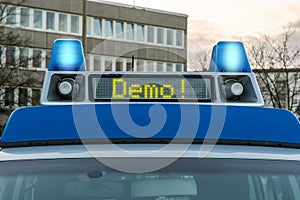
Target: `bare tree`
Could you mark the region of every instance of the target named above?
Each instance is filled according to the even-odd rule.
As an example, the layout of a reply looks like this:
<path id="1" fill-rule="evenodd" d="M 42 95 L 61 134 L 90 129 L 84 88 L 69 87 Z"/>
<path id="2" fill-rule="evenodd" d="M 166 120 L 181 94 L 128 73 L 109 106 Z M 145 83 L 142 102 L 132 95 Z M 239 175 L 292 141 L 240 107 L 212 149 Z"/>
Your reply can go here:
<path id="1" fill-rule="evenodd" d="M 189 70 L 194 71 L 207 71 L 209 66 L 210 58 L 210 52 L 209 50 L 197 49 L 196 50 L 190 51 L 188 53 L 188 66 Z"/>
<path id="2" fill-rule="evenodd" d="M 16 105 L 19 106 L 26 106 L 27 104 L 26 100 L 34 97 L 27 92 L 24 88 L 40 88 L 43 75 L 40 71 L 34 70 L 35 69 L 29 66 L 36 60 L 42 60 L 41 55 L 35 56 L 39 59 L 34 59 L 29 56 L 27 46 L 31 43 L 30 39 L 23 36 L 17 24 L 16 17 L 19 13 L 17 13 L 16 6 L 23 4 L 25 0 L 5 0 L 0 2 L 0 76 L 0 133 L 8 115 L 12 112 Z M 19 97 L 15 99 L 14 93 L 17 89 L 19 93 Z"/>
<path id="3" fill-rule="evenodd" d="M 296 29 L 291 25 L 284 27 L 283 32 L 277 37 L 273 38 L 267 35 L 261 38 L 252 38 L 246 42 L 246 46 L 249 52 L 249 59 L 256 72 L 258 80 L 260 83 L 262 93 L 266 104 L 274 107 L 287 109 L 296 112 L 296 107 L 300 104 L 296 101 L 299 97 L 300 75 L 300 47 L 294 46 L 291 43 L 292 36 L 296 33 Z"/>

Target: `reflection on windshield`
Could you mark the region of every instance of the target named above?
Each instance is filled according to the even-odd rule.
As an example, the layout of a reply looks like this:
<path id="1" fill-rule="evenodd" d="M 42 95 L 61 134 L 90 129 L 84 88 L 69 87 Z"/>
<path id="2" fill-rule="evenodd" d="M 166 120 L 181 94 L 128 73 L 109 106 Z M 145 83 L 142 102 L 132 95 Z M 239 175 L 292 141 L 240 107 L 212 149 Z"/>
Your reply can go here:
<path id="1" fill-rule="evenodd" d="M 298 162 L 286 161 L 261 161 L 229 159 L 200 159 L 184 158 L 161 170 L 150 173 L 131 174 L 131 173 L 120 172 L 103 165 L 94 159 L 65 159 L 55 160 L 13 161 L 0 163 L 0 199 L 32 200 L 49 199 L 54 199 L 63 200 L 67 199 L 76 200 L 87 200 L 102 199 L 106 200 L 119 199 L 128 199 L 187 200 L 191 199 L 210 200 L 295 200 L 300 198 L 300 191 L 299 187 L 300 181 L 300 168 Z"/>

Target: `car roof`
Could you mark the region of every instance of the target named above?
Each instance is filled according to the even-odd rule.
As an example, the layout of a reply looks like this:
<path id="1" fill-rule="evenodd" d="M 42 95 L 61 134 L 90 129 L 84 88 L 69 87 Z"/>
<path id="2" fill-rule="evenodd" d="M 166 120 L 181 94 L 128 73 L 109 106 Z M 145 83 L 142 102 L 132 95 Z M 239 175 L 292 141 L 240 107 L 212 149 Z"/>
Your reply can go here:
<path id="1" fill-rule="evenodd" d="M 183 139 L 192 140 L 196 143 L 201 143 L 204 139 L 213 141 L 217 140 L 221 143 L 236 142 L 240 144 L 262 145 L 295 146 L 300 147 L 300 123 L 293 114 L 285 110 L 256 107 L 234 106 L 224 106 L 189 104 L 133 104 L 129 105 L 123 104 L 101 104 L 99 105 L 76 105 L 54 106 L 45 106 L 25 108 L 19 109 L 13 113 L 8 122 L 0 141 L 2 147 L 53 144 L 63 144 L 82 143 L 82 141 L 94 143 L 106 143 L 107 139 L 117 143 L 127 142 L 128 143 L 168 143 L 172 140 L 176 139 L 186 143 Z M 118 112 L 118 118 L 127 123 L 132 123 L 127 120 L 128 115 L 121 110 L 128 109 L 130 105 L 130 116 L 134 116 L 138 123 L 144 126 L 136 130 L 134 124 L 126 124 L 122 127 L 115 118 L 114 110 Z M 150 120 L 163 120 L 162 115 L 168 116 L 164 122 L 152 136 L 145 131 L 153 130 L 147 126 Z M 151 110 L 151 118 L 149 116 L 149 112 L 153 106 L 159 108 Z M 134 132 L 140 135 L 129 135 Z"/>

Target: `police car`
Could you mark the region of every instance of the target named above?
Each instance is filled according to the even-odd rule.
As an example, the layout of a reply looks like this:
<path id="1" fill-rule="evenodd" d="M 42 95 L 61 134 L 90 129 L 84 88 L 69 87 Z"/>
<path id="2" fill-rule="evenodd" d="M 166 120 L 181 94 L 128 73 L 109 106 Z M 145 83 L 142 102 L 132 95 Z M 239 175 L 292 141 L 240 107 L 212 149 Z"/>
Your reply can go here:
<path id="1" fill-rule="evenodd" d="M 53 199 L 96 200 L 129 199 L 186 200 L 193 199 L 204 200 L 300 200 L 300 124 L 294 115 L 288 111 L 263 107 L 263 101 L 254 75 L 250 67 L 243 45 L 238 42 L 220 42 L 214 47 L 209 72 L 201 73 L 112 73 L 89 72 L 85 70 L 84 58 L 80 41 L 76 40 L 58 40 L 54 42 L 49 69 L 46 73 L 41 101 L 43 106 L 21 108 L 13 112 L 1 137 L 0 166 L 0 199 L 27 200 Z"/>

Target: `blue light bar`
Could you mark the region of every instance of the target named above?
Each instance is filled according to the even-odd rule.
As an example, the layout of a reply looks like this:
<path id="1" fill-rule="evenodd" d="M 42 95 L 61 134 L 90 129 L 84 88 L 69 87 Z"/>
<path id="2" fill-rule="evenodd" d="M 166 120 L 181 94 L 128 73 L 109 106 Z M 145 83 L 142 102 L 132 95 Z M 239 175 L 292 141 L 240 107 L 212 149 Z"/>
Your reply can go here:
<path id="1" fill-rule="evenodd" d="M 85 61 L 83 52 L 83 48 L 80 40 L 65 40 L 59 39 L 61 40 L 56 40 L 53 45 L 52 52 L 48 69 L 48 71 L 86 71 Z"/>
<path id="2" fill-rule="evenodd" d="M 171 138 L 169 139 L 178 138 L 214 139 L 229 140 L 252 141 L 290 143 L 300 145 L 300 123 L 291 112 L 284 110 L 256 107 L 219 106 L 203 105 L 161 104 L 167 116 L 162 128 L 154 135 L 148 138 Z M 51 106 L 32 107 L 17 109 L 11 116 L 4 131 L 0 142 L 3 144 L 8 143 L 23 143 L 37 141 L 49 141 L 70 140 L 111 138 L 112 139 L 121 139 L 140 138 L 129 135 L 124 129 L 122 129 L 116 121 L 115 114 L 112 110 L 112 104 L 100 104 L 98 105 L 85 105 Z M 146 126 L 152 121 L 149 117 L 149 110 L 154 104 L 131 104 L 130 111 L 133 120 L 141 126 Z M 226 116 L 223 127 L 219 133 L 214 131 L 211 135 L 206 135 L 212 123 L 220 123 L 218 119 L 210 117 L 215 110 L 225 111 Z M 201 117 L 197 119 L 190 119 L 182 121 L 181 117 L 181 113 L 191 113 L 197 107 L 201 112 Z M 152 118 L 161 118 L 161 112 L 158 110 L 153 110 Z M 122 110 L 129 105 L 120 104 L 114 104 L 116 110 Z M 186 127 L 187 130 L 181 130 L 185 134 L 178 136 L 177 133 L 180 127 Z M 91 120 L 92 112 L 99 122 L 95 126 L 95 121 Z M 197 126 L 196 133 L 190 130 L 196 122 Z M 125 113 L 120 113 L 119 119 L 123 119 L 127 117 Z M 74 110 L 79 115 L 74 119 Z M 141 139 L 145 133 L 141 132 Z M 82 132 L 77 131 L 79 126 Z M 78 121 L 82 122 L 78 127 Z M 216 137 L 220 135 L 220 138 Z"/>
<path id="3" fill-rule="evenodd" d="M 214 46 L 212 53 L 209 71 L 220 72 L 250 72 L 252 71 L 247 57 L 245 49 L 242 43 L 240 42 L 218 42 L 216 46 Z"/>

